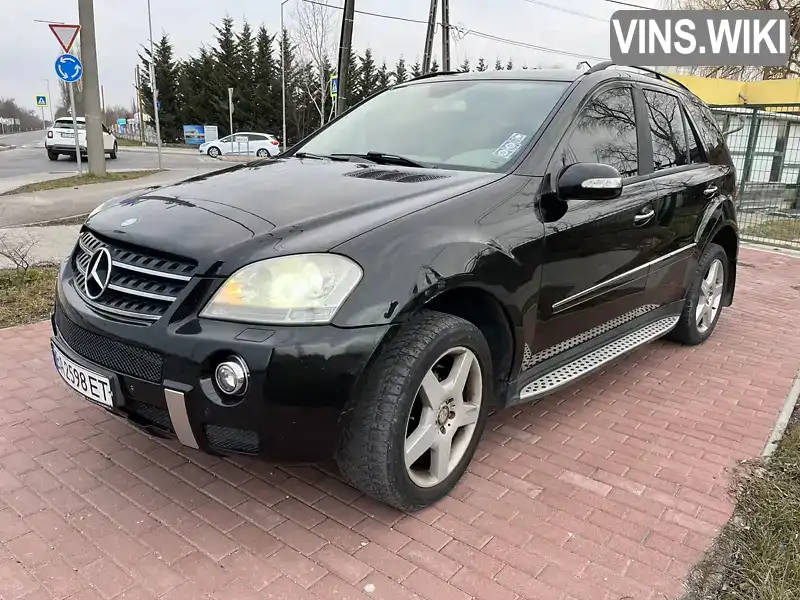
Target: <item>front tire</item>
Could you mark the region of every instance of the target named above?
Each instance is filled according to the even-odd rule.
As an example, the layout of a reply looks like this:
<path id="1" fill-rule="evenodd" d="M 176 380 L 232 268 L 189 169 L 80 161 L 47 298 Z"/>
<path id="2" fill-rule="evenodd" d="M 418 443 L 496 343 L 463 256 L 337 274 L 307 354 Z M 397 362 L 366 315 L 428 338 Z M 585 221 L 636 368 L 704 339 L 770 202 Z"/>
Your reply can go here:
<path id="1" fill-rule="evenodd" d="M 119 145 L 115 142 L 109 156 L 110 159 L 117 159 L 118 146 Z"/>
<path id="2" fill-rule="evenodd" d="M 717 244 L 710 243 L 698 262 L 694 278 L 688 290 L 684 307 L 677 326 L 665 338 L 687 345 L 699 345 L 711 336 L 720 317 L 728 276 L 729 263 L 725 250 Z"/>
<path id="3" fill-rule="evenodd" d="M 355 487 L 378 500 L 402 510 L 418 510 L 444 497 L 456 484 L 466 470 L 478 444 L 487 417 L 493 378 L 490 352 L 486 341 L 479 329 L 466 320 L 439 312 L 425 311 L 401 327 L 395 338 L 380 352 L 370 369 L 363 387 L 349 413 L 336 461 L 343 475 Z"/>
<path id="4" fill-rule="evenodd" d="M 218 158 L 221 154 L 221 152 L 217 147 L 211 146 L 207 151 L 208 156 L 212 158 Z"/>

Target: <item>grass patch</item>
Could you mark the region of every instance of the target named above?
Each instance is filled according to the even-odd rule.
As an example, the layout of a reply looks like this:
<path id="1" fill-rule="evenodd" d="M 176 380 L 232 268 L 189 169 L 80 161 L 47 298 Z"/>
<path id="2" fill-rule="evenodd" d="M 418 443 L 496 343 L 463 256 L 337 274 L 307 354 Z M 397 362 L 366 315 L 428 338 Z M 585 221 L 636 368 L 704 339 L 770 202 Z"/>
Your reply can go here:
<path id="1" fill-rule="evenodd" d="M 22 186 L 0 194 L 1 196 L 25 193 L 30 193 L 95 184 L 132 180 L 152 175 L 160 172 L 156 169 L 154 170 L 141 170 L 118 172 L 109 172 L 103 177 L 97 177 L 91 174 L 79 175 L 33 183 Z"/>
<path id="2" fill-rule="evenodd" d="M 117 138 L 118 145 L 121 147 L 142 147 L 142 142 L 138 139 Z M 192 146 L 188 144 L 178 143 L 163 143 L 161 147 L 170 148 L 196 148 L 196 146 Z M 157 144 L 146 142 L 144 146 L 149 147 L 156 148 Z"/>
<path id="3" fill-rule="evenodd" d="M 768 221 L 749 227 L 743 229 L 742 235 L 749 236 L 793 242 L 800 241 L 800 219 L 777 219 Z"/>
<path id="4" fill-rule="evenodd" d="M 0 328 L 4 328 L 36 322 L 48 318 L 52 307 L 55 290 L 56 278 L 58 269 L 54 266 L 39 266 L 30 268 L 26 271 L 14 269 L 0 270 Z"/>
<path id="5" fill-rule="evenodd" d="M 758 459 L 744 463 L 737 469 L 730 491 L 736 503 L 733 518 L 723 527 L 714 546 L 690 573 L 685 600 L 787 600 L 800 598 L 800 422 L 794 418 L 775 453 L 768 459 Z"/>

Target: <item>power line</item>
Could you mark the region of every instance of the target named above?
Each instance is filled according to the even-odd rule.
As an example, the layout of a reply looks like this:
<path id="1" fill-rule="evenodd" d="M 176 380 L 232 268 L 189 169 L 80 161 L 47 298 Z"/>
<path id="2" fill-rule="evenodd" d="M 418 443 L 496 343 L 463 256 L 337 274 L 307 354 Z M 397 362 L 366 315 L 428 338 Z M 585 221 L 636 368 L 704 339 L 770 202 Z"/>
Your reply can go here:
<path id="1" fill-rule="evenodd" d="M 618 0 L 603 0 L 609 3 L 621 5 L 639 9 L 650 10 L 656 10 L 651 7 L 630 3 Z"/>
<path id="2" fill-rule="evenodd" d="M 537 5 L 568 14 L 594 20 L 605 23 L 609 21 L 606 19 L 585 13 L 554 5 L 538 0 L 523 0 L 526 2 Z"/>
<path id="3" fill-rule="evenodd" d="M 590 59 L 603 61 L 608 59 L 606 58 L 540 46 L 506 38 L 475 30 L 462 28 L 451 24 L 449 29 L 455 34 L 460 34 L 460 39 L 470 35 L 523 48 L 572 57 Z M 420 20 L 397 16 L 357 10 L 354 12 L 376 17 L 407 22 L 423 24 L 427 25 L 427 21 Z M 307 3 L 321 6 L 332 9 L 343 10 L 343 8 L 339 6 L 313 0 L 302 0 Z"/>

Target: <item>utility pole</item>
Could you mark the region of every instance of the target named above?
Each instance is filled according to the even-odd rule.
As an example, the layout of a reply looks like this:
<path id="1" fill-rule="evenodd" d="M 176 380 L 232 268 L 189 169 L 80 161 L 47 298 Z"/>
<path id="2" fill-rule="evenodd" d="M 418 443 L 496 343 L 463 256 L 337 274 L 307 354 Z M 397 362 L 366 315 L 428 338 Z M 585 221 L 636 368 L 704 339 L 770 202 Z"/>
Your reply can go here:
<path id="1" fill-rule="evenodd" d="M 87 148 L 89 172 L 96 177 L 104 177 L 106 173 L 106 165 L 102 126 L 99 81 L 97 61 L 95 29 L 93 0 L 78 0 L 81 54 L 84 68 L 83 83 Z"/>
<path id="2" fill-rule="evenodd" d="M 338 62 L 338 86 L 336 102 L 336 117 L 340 115 L 347 110 L 347 95 L 349 91 L 350 84 L 349 79 L 351 74 L 348 71 L 351 50 L 353 30 L 353 23 L 355 11 L 355 0 L 345 0 L 340 42 Z"/>
<path id="3" fill-rule="evenodd" d="M 427 29 L 424 48 L 422 69 L 422 73 L 426 74 L 430 71 L 436 23 L 436 16 L 438 0 L 431 0 Z"/>
<path id="4" fill-rule="evenodd" d="M 53 110 L 53 99 L 50 92 L 50 83 L 49 79 L 45 79 L 47 85 L 48 105 L 49 105 L 50 119 L 51 124 L 54 123 Z"/>
<path id="5" fill-rule="evenodd" d="M 229 121 L 230 133 L 231 137 L 234 133 L 233 122 L 233 111 L 234 113 L 233 96 L 234 88 L 229 86 L 228 91 L 229 117 Z"/>
<path id="6" fill-rule="evenodd" d="M 136 69 L 136 78 L 135 76 L 137 93 L 138 121 L 139 134 L 143 148 L 146 144 L 144 133 L 143 108 L 139 67 L 137 64 Z"/>
<path id="7" fill-rule="evenodd" d="M 449 0 L 441 0 L 442 4 L 442 71 L 447 72 L 451 70 L 450 63 L 450 30 L 449 18 L 450 14 L 449 7 Z"/>
<path id="8" fill-rule="evenodd" d="M 152 25 L 151 5 L 150 0 L 147 1 L 148 10 L 149 35 L 150 39 L 150 83 L 152 91 L 156 134 L 157 139 L 158 163 L 158 169 L 162 171 L 162 144 L 160 130 L 157 84 L 156 80 L 154 63 L 155 59 Z"/>

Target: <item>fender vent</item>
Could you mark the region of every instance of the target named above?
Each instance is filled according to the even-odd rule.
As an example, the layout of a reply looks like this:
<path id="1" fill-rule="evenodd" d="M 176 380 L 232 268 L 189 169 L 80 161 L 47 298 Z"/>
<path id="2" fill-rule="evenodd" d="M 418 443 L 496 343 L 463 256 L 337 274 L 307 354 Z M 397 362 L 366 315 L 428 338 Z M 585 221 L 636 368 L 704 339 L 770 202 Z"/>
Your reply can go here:
<path id="1" fill-rule="evenodd" d="M 401 170 L 375 169 L 362 169 L 345 174 L 345 176 L 366 179 L 370 179 L 384 181 L 391 181 L 401 183 L 419 183 L 439 179 L 448 178 L 448 175 L 436 174 L 424 174 L 400 171 Z"/>

